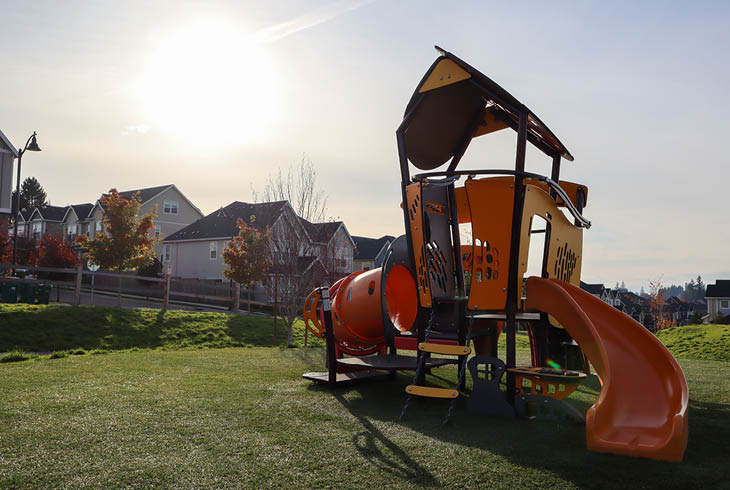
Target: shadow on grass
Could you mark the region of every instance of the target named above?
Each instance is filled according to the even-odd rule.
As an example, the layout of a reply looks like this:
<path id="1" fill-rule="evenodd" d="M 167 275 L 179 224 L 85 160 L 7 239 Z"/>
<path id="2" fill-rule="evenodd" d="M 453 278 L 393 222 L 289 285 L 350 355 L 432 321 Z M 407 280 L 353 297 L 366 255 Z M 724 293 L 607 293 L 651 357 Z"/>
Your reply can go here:
<path id="1" fill-rule="evenodd" d="M 404 387 L 411 382 L 411 375 L 398 373 L 390 382 L 367 383 L 337 389 L 331 393 L 360 423 L 364 430 L 353 436 L 353 445 L 370 463 L 411 484 L 438 485 L 436 477 L 380 432 L 371 421 L 375 420 L 399 423 L 428 437 L 469 448 L 464 457 L 478 464 L 490 454 L 497 455 L 520 467 L 531 468 L 554 474 L 582 488 L 720 488 L 730 480 L 730 469 L 727 464 L 727 456 L 730 452 L 730 405 L 690 400 L 689 414 L 690 435 L 684 461 L 680 464 L 590 452 L 585 448 L 585 429 L 583 425 L 495 418 L 474 415 L 466 412 L 464 400 L 460 400 L 452 424 L 443 427 L 442 422 L 448 408 L 448 401 L 416 399 L 410 406 L 405 422 L 398 422 L 405 398 Z M 600 389 L 598 380 L 594 377 L 581 387 L 582 394 L 571 398 L 570 403 L 584 413 L 592 404 Z M 376 442 L 380 442 L 390 454 L 377 447 Z M 344 396 L 353 391 L 360 396 Z M 323 391 L 323 396 L 328 391 L 322 388 L 311 388 Z"/>
<path id="2" fill-rule="evenodd" d="M 417 481 L 422 485 L 431 487 L 439 486 L 439 482 L 427 469 L 412 458 L 402 449 L 379 430 L 359 411 L 353 408 L 350 402 L 341 395 L 335 392 L 333 396 L 355 417 L 362 426 L 363 430 L 353 435 L 352 440 L 353 445 L 361 456 L 378 469 L 396 478 L 413 482 Z M 380 449 L 379 444 L 388 451 Z"/>

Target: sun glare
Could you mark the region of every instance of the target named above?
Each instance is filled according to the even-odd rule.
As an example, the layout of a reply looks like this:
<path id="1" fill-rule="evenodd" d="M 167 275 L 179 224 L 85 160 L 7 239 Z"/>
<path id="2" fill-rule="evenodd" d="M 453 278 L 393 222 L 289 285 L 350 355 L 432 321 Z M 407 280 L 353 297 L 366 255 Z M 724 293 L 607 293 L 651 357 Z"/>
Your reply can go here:
<path id="1" fill-rule="evenodd" d="M 151 127 L 194 144 L 237 146 L 259 143 L 270 134 L 278 112 L 278 80 L 270 59 L 262 45 L 255 42 L 246 32 L 223 20 L 205 20 L 184 25 L 158 40 L 152 53 L 149 67 L 140 87 L 142 102 Z"/>

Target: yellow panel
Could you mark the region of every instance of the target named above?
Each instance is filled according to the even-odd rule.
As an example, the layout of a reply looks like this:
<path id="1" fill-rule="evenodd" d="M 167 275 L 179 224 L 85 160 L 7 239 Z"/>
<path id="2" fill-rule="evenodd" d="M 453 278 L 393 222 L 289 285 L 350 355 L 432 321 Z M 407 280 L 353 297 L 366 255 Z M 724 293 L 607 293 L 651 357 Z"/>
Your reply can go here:
<path id="1" fill-rule="evenodd" d="M 454 389 L 449 389 L 412 385 L 408 385 L 406 388 L 406 392 L 411 395 L 435 398 L 457 398 L 459 394 L 458 390 Z"/>
<path id="2" fill-rule="evenodd" d="M 476 180 L 470 179 L 466 181 L 465 186 L 472 224 L 472 250 L 471 281 L 468 310 L 503 310 L 506 305 L 514 192 L 514 181 L 512 177 L 494 177 Z"/>
<path id="3" fill-rule="evenodd" d="M 439 354 L 458 356 L 470 354 L 471 350 L 468 346 L 458 345 L 452 345 L 433 343 L 423 342 L 418 344 L 418 349 L 421 351 Z"/>
<path id="4" fill-rule="evenodd" d="M 419 93 L 425 92 L 471 78 L 470 74 L 459 66 L 453 61 L 449 59 L 444 59 L 436 65 L 427 78 L 419 88 Z"/>
<path id="5" fill-rule="evenodd" d="M 427 269 L 427 262 L 424 244 L 423 227 L 423 208 L 421 186 L 420 182 L 406 186 L 406 194 L 408 210 L 410 231 L 412 241 L 414 257 L 414 262 L 416 269 L 419 298 L 419 302 L 422 307 L 431 307 L 431 294 Z"/>
<path id="6" fill-rule="evenodd" d="M 559 279 L 570 283 L 579 286 L 580 282 L 582 251 L 582 228 L 576 227 L 566 217 L 546 191 L 537 186 L 526 185 L 521 234 L 519 256 L 518 283 L 521 283 L 527 268 L 530 240 L 530 232 L 533 216 L 539 216 L 545 219 L 550 227 L 550 239 L 547 265 L 549 277 Z"/>

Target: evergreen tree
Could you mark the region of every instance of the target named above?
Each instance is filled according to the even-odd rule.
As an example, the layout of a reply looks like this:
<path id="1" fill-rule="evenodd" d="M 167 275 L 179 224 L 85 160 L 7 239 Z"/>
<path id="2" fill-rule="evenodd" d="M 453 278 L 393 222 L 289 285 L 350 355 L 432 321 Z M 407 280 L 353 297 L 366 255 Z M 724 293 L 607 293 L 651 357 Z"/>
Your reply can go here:
<path id="1" fill-rule="evenodd" d="M 696 298 L 694 299 L 701 299 L 705 297 L 706 289 L 706 287 L 700 275 L 698 275 L 696 282 Z"/>
<path id="2" fill-rule="evenodd" d="M 26 209 L 31 210 L 37 207 L 41 208 L 50 205 L 50 203 L 47 199 L 47 194 L 41 185 L 35 177 L 28 177 L 23 182 L 20 189 L 21 195 L 21 209 L 25 208 Z"/>

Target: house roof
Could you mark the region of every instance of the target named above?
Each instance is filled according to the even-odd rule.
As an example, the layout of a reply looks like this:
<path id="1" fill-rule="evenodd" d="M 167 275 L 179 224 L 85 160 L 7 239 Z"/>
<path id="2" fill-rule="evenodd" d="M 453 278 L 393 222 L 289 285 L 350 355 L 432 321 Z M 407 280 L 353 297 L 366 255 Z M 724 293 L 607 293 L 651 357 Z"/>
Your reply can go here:
<path id="1" fill-rule="evenodd" d="M 730 297 L 730 280 L 717 280 L 714 285 L 707 285 L 705 297 Z"/>
<path id="2" fill-rule="evenodd" d="M 148 188 L 136 189 L 118 192 L 120 196 L 126 199 L 130 199 L 130 198 L 139 191 L 141 202 L 144 203 L 148 201 L 165 190 L 173 186 L 173 184 L 167 184 L 169 185 L 157 186 Z"/>
<path id="3" fill-rule="evenodd" d="M 585 283 L 582 281 L 580 281 L 580 288 L 592 294 L 598 294 L 600 295 L 604 290 L 605 289 L 603 284 L 591 284 Z"/>
<path id="4" fill-rule="evenodd" d="M 66 213 L 67 207 L 63 206 L 47 206 L 42 208 L 37 208 L 31 213 L 30 218 L 37 212 L 43 220 L 50 221 L 62 221 Z"/>
<path id="5" fill-rule="evenodd" d="M 0 129 L 0 142 L 4 143 L 4 144 L 13 155 L 17 158 L 19 155 L 18 151 L 5 135 Z"/>
<path id="6" fill-rule="evenodd" d="M 396 238 L 387 235 L 376 239 L 377 238 L 373 238 L 357 236 L 352 236 L 356 246 L 353 259 L 356 260 L 374 260 L 381 251 L 385 247 Z"/>
<path id="7" fill-rule="evenodd" d="M 130 199 L 137 193 L 139 193 L 140 200 L 140 204 L 144 204 L 168 189 L 174 188 L 185 201 L 202 217 L 204 216 L 201 210 L 189 199 L 173 184 L 166 185 L 158 186 L 148 188 L 136 189 L 118 192 L 121 198 Z M 101 199 L 110 194 L 104 193 L 97 202 L 101 207 Z"/>
<path id="8" fill-rule="evenodd" d="M 94 207 L 94 204 L 90 203 L 82 203 L 84 204 L 69 205 L 67 208 L 62 220 L 65 221 L 68 214 L 72 210 L 76 215 L 79 220 L 83 220 L 87 218 Z"/>
<path id="9" fill-rule="evenodd" d="M 299 218 L 307 233 L 314 243 L 328 243 L 343 223 L 342 221 L 337 221 L 321 223 L 312 223 L 302 218 Z"/>
<path id="10" fill-rule="evenodd" d="M 23 209 L 18 213 L 22 219 L 22 221 L 28 221 L 34 210 L 24 209 Z"/>
<path id="11" fill-rule="evenodd" d="M 284 208 L 289 204 L 285 201 L 280 201 L 264 203 L 248 203 L 236 201 L 200 219 L 165 238 L 163 242 L 207 239 L 227 237 L 232 237 L 238 234 L 237 219 L 241 218 L 250 226 L 260 231 L 272 226 L 281 214 Z M 251 222 L 252 215 L 256 218 Z"/>

